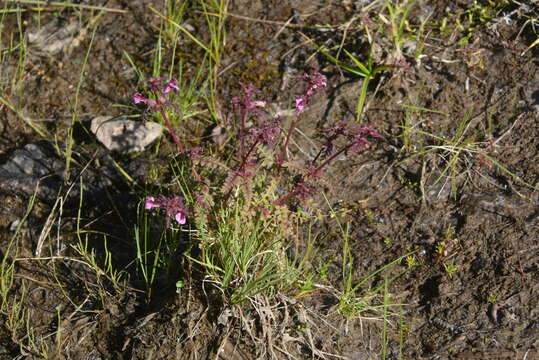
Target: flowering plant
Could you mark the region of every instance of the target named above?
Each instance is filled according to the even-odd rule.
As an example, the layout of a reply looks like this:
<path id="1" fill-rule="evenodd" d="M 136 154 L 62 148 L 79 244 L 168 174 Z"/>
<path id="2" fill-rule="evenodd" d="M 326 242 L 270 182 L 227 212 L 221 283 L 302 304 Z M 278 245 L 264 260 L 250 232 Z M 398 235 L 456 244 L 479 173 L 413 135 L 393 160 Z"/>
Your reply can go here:
<path id="1" fill-rule="evenodd" d="M 182 225 L 186 223 L 187 217 L 187 209 L 184 205 L 181 197 L 177 195 L 169 197 L 161 196 L 157 198 L 150 196 L 146 198 L 145 205 L 145 210 L 150 210 L 154 208 L 160 208 L 165 211 L 166 217 L 166 226 L 170 228 L 171 220 L 175 220 L 178 224 Z"/>
<path id="2" fill-rule="evenodd" d="M 293 176 L 292 188 L 276 199 L 271 200 L 270 204 L 285 206 L 296 201 L 302 201 L 316 193 L 316 187 L 324 170 L 330 163 L 343 154 L 351 155 L 365 149 L 370 145 L 369 138 L 384 138 L 381 134 L 369 125 L 359 125 L 341 121 L 325 129 L 319 130 L 322 141 L 320 149 L 313 159 L 302 165 L 288 159 L 288 145 L 300 119 L 300 115 L 312 101 L 315 93 L 327 87 L 327 78 L 317 70 L 311 70 L 300 78 L 304 88 L 294 99 L 295 115 L 284 129 L 284 119 L 274 118 L 266 111 L 266 102 L 258 98 L 259 90 L 250 84 L 241 84 L 243 92 L 232 99 L 231 103 L 240 115 L 237 128 L 238 149 L 234 149 L 235 165 L 221 164 L 213 157 L 204 155 L 198 146 L 188 150 L 178 140 L 171 126 L 164 109 L 169 106 L 176 108 L 168 99 L 171 92 L 179 89 L 177 79 L 150 78 L 147 82 L 147 87 L 154 98 L 146 97 L 137 92 L 133 96 L 133 102 L 147 104 L 147 111 L 160 111 L 172 137 L 181 155 L 187 155 L 193 176 L 193 184 L 201 191 L 193 191 L 195 199 L 204 199 L 193 205 L 204 208 L 204 204 L 216 203 L 212 197 L 220 196 L 219 203 L 228 204 L 235 189 L 241 188 L 248 204 L 252 198 L 254 187 L 253 179 L 259 176 L 266 177 L 261 173 L 286 174 Z M 180 196 L 169 197 L 147 197 L 145 205 L 146 209 L 160 208 L 166 213 L 167 227 L 173 219 L 180 224 L 186 224 L 187 210 Z M 201 175 L 199 170 L 210 170 L 217 171 L 225 168 L 224 180 L 219 192 L 208 192 L 216 187 L 208 182 L 210 177 Z M 288 171 L 297 171 L 290 175 Z M 202 164 L 201 169 L 195 169 Z M 213 179 L 219 179 L 212 174 Z"/>
<path id="3" fill-rule="evenodd" d="M 185 148 L 176 135 L 168 118 L 165 109 L 167 107 L 172 107 L 176 110 L 178 110 L 175 104 L 168 100 L 169 94 L 174 90 L 179 90 L 178 81 L 176 78 L 166 79 L 160 77 L 158 78 L 151 78 L 146 81 L 148 90 L 154 95 L 155 99 L 148 97 L 146 97 L 139 93 L 134 93 L 132 97 L 133 103 L 137 104 L 141 103 L 146 104 L 147 108 L 145 114 L 149 112 L 156 111 L 161 114 L 168 131 L 180 153 L 185 153 Z"/>
<path id="4" fill-rule="evenodd" d="M 136 92 L 133 96 L 133 102 L 146 105 L 146 112 L 159 112 L 179 152 L 173 169 L 175 185 L 182 191 L 166 196 L 149 196 L 145 198 L 144 207 L 146 211 L 157 211 L 163 216 L 162 236 L 154 238 L 151 226 L 145 221 L 143 231 L 145 237 L 138 237 L 139 261 L 150 283 L 155 277 L 156 268 L 170 262 L 153 260 L 167 255 L 170 261 L 177 261 L 178 247 L 184 233 L 166 230 L 174 224 L 185 225 L 189 219 L 192 231 L 188 237 L 197 241 L 201 260 L 195 260 L 205 268 L 208 275 L 230 299 L 232 303 L 248 298 L 268 287 L 279 288 L 290 277 L 281 275 L 288 273 L 287 250 L 292 240 L 297 244 L 305 239 L 297 232 L 297 225 L 309 219 L 309 212 L 301 211 L 299 206 L 320 191 L 325 169 L 339 157 L 352 155 L 369 147 L 371 139 L 383 137 L 373 127 L 346 121 L 338 121 L 318 131 L 318 152 L 308 159 L 299 160 L 289 148 L 306 109 L 313 101 L 317 93 L 328 86 L 326 77 L 317 70 L 312 70 L 297 79 L 301 88 L 292 98 L 293 113 L 288 119 L 273 115 L 257 89 L 252 84 L 241 84 L 243 90 L 231 100 L 230 108 L 236 113 L 225 117 L 219 126 L 231 141 L 214 142 L 218 147 L 185 146 L 188 142 L 180 143 L 173 130 L 166 109 L 178 110 L 169 98 L 179 87 L 176 79 L 151 78 L 147 81 L 148 97 Z M 294 267 L 293 274 L 301 274 Z"/>
<path id="5" fill-rule="evenodd" d="M 295 99 L 295 107 L 298 114 L 304 111 L 306 107 L 309 103 L 316 90 L 327 87 L 327 82 L 326 77 L 317 70 L 311 70 L 310 72 L 303 75 L 302 80 L 304 82 L 307 84 L 306 90 L 300 96 Z"/>

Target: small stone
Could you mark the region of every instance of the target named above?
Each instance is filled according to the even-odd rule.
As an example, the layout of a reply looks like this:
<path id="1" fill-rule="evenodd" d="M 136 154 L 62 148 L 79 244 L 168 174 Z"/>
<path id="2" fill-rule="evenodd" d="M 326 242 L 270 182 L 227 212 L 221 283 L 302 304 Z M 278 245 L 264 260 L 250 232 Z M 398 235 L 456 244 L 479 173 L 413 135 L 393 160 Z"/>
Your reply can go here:
<path id="1" fill-rule="evenodd" d="M 228 138 L 228 134 L 226 132 L 225 128 L 220 125 L 217 125 L 217 126 L 213 128 L 211 132 L 211 136 L 215 144 L 219 146 L 223 146 Z"/>
<path id="2" fill-rule="evenodd" d="M 539 112 L 539 79 L 535 79 L 535 80 L 529 82 L 526 88 L 525 92 L 525 96 L 527 101 L 530 106 L 535 112 Z"/>
<path id="3" fill-rule="evenodd" d="M 10 232 L 15 232 L 17 229 L 20 223 L 20 220 L 18 219 L 14 221 L 10 224 L 9 229 Z"/>
<path id="4" fill-rule="evenodd" d="M 81 41 L 86 35 L 86 31 L 82 29 L 81 25 L 76 21 L 69 23 L 67 23 L 58 18 L 41 27 L 28 32 L 28 40 L 29 44 L 34 50 L 32 54 L 35 52 L 41 55 L 47 55 L 52 56 L 64 52 L 68 53 L 76 47 L 80 45 Z"/>
<path id="5" fill-rule="evenodd" d="M 108 149 L 112 151 L 117 151 L 123 153 L 138 152 L 142 151 L 153 142 L 161 135 L 163 129 L 163 125 L 153 122 L 145 122 L 131 120 L 123 117 L 119 118 L 114 118 L 110 116 L 100 116 L 93 119 L 91 123 L 91 130 L 96 136 L 99 141 Z"/>

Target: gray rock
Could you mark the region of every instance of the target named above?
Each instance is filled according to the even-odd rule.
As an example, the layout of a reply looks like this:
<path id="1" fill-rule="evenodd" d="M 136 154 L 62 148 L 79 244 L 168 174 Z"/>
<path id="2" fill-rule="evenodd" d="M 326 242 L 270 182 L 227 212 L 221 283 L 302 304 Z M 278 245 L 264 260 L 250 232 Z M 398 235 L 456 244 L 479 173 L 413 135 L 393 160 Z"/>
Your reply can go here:
<path id="1" fill-rule="evenodd" d="M 15 150 L 4 164 L 0 165 L 0 187 L 3 192 L 30 195 L 37 191 L 37 195 L 42 198 L 53 199 L 62 184 L 61 176 L 65 164 L 56 157 L 53 149 L 49 146 L 34 144 L 27 144 L 24 148 Z"/>
<path id="2" fill-rule="evenodd" d="M 528 103 L 536 113 L 539 112 L 539 79 L 535 79 L 535 80 L 529 82 L 525 90 L 525 96 Z"/>
<path id="3" fill-rule="evenodd" d="M 46 202 L 52 202 L 61 194 L 71 199 L 77 199 L 80 193 L 80 176 L 82 178 L 83 191 L 88 194 L 90 199 L 94 199 L 107 187 L 111 186 L 114 179 L 121 179 L 118 172 L 114 167 L 109 165 L 106 156 L 100 159 L 105 165 L 99 168 L 79 166 L 75 161 L 71 165 L 71 178 L 64 182 L 65 160 L 56 151 L 50 143 L 43 141 L 38 143 L 29 143 L 21 149 L 16 149 L 0 167 L 0 192 L 11 195 L 28 196 L 35 194 L 42 200 Z"/>
<path id="4" fill-rule="evenodd" d="M 64 167 L 62 162 L 55 158 L 51 157 L 50 151 L 46 151 L 43 146 L 42 148 L 36 144 L 28 144 L 22 149 L 15 150 L 10 158 L 10 161 L 6 162 L 1 168 L 6 171 L 14 174 L 29 175 L 37 177 L 41 177 L 51 175 L 51 173 L 61 173 Z"/>
<path id="5" fill-rule="evenodd" d="M 93 119 L 91 123 L 91 130 L 96 136 L 99 141 L 108 149 L 112 151 L 117 151 L 123 153 L 138 152 L 142 151 L 162 134 L 163 127 L 160 123 L 136 121 L 125 118 L 114 118 L 110 116 L 100 116 Z"/>
<path id="6" fill-rule="evenodd" d="M 89 154 L 83 149 L 74 148 L 75 160 L 71 162 L 69 174 L 65 174 L 65 158 L 57 152 L 53 145 L 45 141 L 41 141 L 37 143 L 30 143 L 20 149 L 14 150 L 4 163 L 0 165 L 0 193 L 26 197 L 36 194 L 39 199 L 48 203 L 54 202 L 58 196 L 62 196 L 65 201 L 78 203 L 81 189 L 84 193 L 85 204 L 94 204 L 117 194 L 114 189 L 125 184 L 126 179 L 118 169 L 117 162 L 108 151 L 102 149 L 101 154 L 93 152 Z M 147 158 L 139 155 L 137 158 L 122 162 L 120 166 L 135 179 L 143 179 L 146 173 Z M 120 195 L 125 194 L 121 190 Z M 88 161 L 92 162 L 89 166 Z"/>
<path id="7" fill-rule="evenodd" d="M 28 41 L 33 50 L 31 54 L 52 56 L 62 52 L 69 53 L 75 48 L 80 45 L 81 41 L 87 36 L 87 29 L 83 28 L 79 21 L 74 20 L 70 22 L 63 21 L 57 18 L 47 24 L 37 29 L 32 30 L 28 32 Z"/>

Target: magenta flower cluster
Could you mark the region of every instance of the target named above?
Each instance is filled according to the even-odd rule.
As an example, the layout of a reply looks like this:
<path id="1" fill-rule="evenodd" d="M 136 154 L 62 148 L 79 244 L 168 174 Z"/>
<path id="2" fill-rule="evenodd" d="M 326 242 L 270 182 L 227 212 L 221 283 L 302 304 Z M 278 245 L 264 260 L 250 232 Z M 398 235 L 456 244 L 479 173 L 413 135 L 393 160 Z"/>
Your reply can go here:
<path id="1" fill-rule="evenodd" d="M 187 217 L 187 209 L 183 203 L 182 197 L 176 195 L 169 197 L 162 196 L 155 198 L 151 196 L 146 198 L 145 209 L 148 210 L 155 208 L 159 208 L 165 211 L 166 217 L 166 224 L 168 228 L 171 224 L 171 220 L 175 220 L 177 223 L 182 225 L 186 223 Z"/>
<path id="2" fill-rule="evenodd" d="M 240 95 L 232 99 L 232 104 L 239 112 L 239 126 L 236 128 L 239 148 L 236 154 L 237 160 L 235 167 L 230 169 L 222 189 L 224 203 L 226 203 L 235 187 L 255 176 L 262 168 L 259 164 L 259 160 L 263 154 L 262 146 L 270 148 L 274 155 L 272 168 L 284 173 L 289 154 L 288 147 L 292 135 L 301 117 L 299 116 L 311 102 L 316 93 L 328 86 L 326 77 L 317 70 L 313 69 L 298 79 L 304 84 L 302 90 L 294 99 L 296 117 L 292 118 L 287 130 L 283 129 L 283 119 L 270 117 L 266 110 L 266 102 L 257 98 L 260 91 L 250 84 L 241 84 L 243 90 Z M 341 155 L 349 156 L 364 150 L 370 146 L 370 139 L 383 139 L 383 135 L 370 125 L 361 125 L 346 121 L 340 121 L 320 131 L 323 142 L 317 155 L 306 165 L 301 174 L 294 177 L 292 188 L 272 204 L 282 206 L 306 199 L 316 193 L 320 177 L 327 166 Z M 146 81 L 150 96 L 146 97 L 136 92 L 132 98 L 133 102 L 146 104 L 147 112 L 157 112 L 161 114 L 165 124 L 181 155 L 191 160 L 191 170 L 195 180 L 207 193 L 209 186 L 196 170 L 197 159 L 204 156 L 199 147 L 187 148 L 176 135 L 165 110 L 169 106 L 176 109 L 175 105 L 168 100 L 169 94 L 175 90 L 180 90 L 176 79 L 152 78 Z M 164 212 L 167 228 L 174 221 L 181 225 L 186 224 L 188 211 L 180 196 L 146 197 L 145 210 L 157 208 Z M 196 195 L 197 199 L 204 199 L 203 193 Z"/>
<path id="3" fill-rule="evenodd" d="M 174 78 L 168 80 L 160 77 L 158 78 L 151 78 L 146 81 L 147 89 L 154 95 L 155 99 L 148 97 L 146 97 L 139 93 L 133 93 L 132 100 L 135 104 L 144 103 L 147 107 L 145 113 L 154 111 L 160 113 L 164 121 L 166 128 L 177 147 L 179 152 L 183 154 L 185 152 L 185 148 L 175 133 L 171 123 L 167 116 L 165 109 L 167 106 L 172 107 L 178 110 L 176 105 L 168 100 L 169 94 L 174 90 L 179 90 L 178 80 Z"/>
<path id="4" fill-rule="evenodd" d="M 314 94 L 316 90 L 327 87 L 327 81 L 325 76 L 316 70 L 311 70 L 310 72 L 303 75 L 302 79 L 307 85 L 307 87 L 303 94 L 295 99 L 295 109 L 298 114 L 304 111 L 309 103 L 311 98 Z"/>
<path id="5" fill-rule="evenodd" d="M 174 90 L 179 90 L 178 84 L 178 80 L 174 78 L 167 80 L 163 78 L 151 78 L 147 80 L 147 86 L 148 90 L 152 92 L 158 99 L 153 99 L 145 97 L 139 93 L 134 93 L 132 99 L 135 104 L 144 103 L 147 105 L 149 110 L 154 110 L 164 105 L 170 105 L 167 99 L 169 93 Z"/>

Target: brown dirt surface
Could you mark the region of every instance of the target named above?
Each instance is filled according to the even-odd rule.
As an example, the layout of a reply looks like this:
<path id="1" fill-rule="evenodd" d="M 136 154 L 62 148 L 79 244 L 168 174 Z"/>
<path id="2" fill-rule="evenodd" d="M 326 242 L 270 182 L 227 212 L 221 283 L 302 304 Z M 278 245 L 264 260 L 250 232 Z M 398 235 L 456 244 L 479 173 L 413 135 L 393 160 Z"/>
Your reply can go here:
<path id="1" fill-rule="evenodd" d="M 386 135 L 366 152 L 334 162 L 326 172 L 324 189 L 330 206 L 350 225 L 350 242 L 355 282 L 409 252 L 414 254 L 364 283 L 365 293 L 390 279 L 389 292 L 396 306 L 385 333 L 380 319 L 348 318 L 336 312 L 336 296 L 322 291 L 314 296 L 296 298 L 286 293 L 270 300 L 261 295 L 243 308 L 227 308 L 202 281 L 203 276 L 180 260 L 178 274 L 194 273 L 180 293 L 166 285 L 147 303 L 134 264 L 133 230 L 142 188 L 133 188 L 125 178 L 111 173 L 117 163 L 143 184 L 148 176 L 146 170 L 165 162 L 166 155 L 119 156 L 106 154 L 83 128 L 95 116 L 124 114 L 140 82 L 126 55 L 149 74 L 160 19 L 148 7 L 163 11 L 161 2 L 146 0 L 109 0 L 105 7 L 122 11 L 99 15 L 97 30 L 92 34 L 96 12 L 81 22 L 76 10 L 59 7 L 39 13 L 39 21 L 55 33 L 73 23 L 70 41 L 56 54 L 46 50 L 43 43 L 30 43 L 24 74 L 5 97 L 20 108 L 25 117 L 62 141 L 67 138 L 75 102 L 81 123 L 76 130 L 71 182 L 77 184 L 79 172 L 87 172 L 100 191 L 83 212 L 84 225 L 97 257 L 104 256 L 104 246 L 114 254 L 111 265 L 130 279 L 124 289 L 110 288 L 107 279 L 77 262 L 61 261 L 60 253 L 74 254 L 78 196 L 71 196 L 68 186 L 56 189 L 66 200 L 62 226 L 58 241 L 41 249 L 40 239 L 51 211 L 58 211 L 53 199 L 40 199 L 28 218 L 18 256 L 13 294 L 27 293 L 21 306 L 29 309 L 35 340 L 47 346 L 54 359 L 307 359 L 311 358 L 378 359 L 383 352 L 386 359 L 539 359 L 539 96 L 538 47 L 526 50 L 537 37 L 525 19 L 539 18 L 539 5 L 527 0 L 519 18 L 516 0 L 491 16 L 466 22 L 474 8 L 470 1 L 418 0 L 409 15 L 409 26 L 417 28 L 421 19 L 429 16 L 421 56 L 413 55 L 419 43 L 406 43 L 401 63 L 396 61 L 389 33 L 374 51 L 375 62 L 393 65 L 370 84 L 363 120 Z M 223 104 L 239 91 L 241 81 L 255 84 L 276 110 L 289 109 L 288 91 L 305 70 L 318 67 L 328 78 L 329 87 L 302 116 L 299 128 L 306 136 L 297 139 L 294 151 L 305 159 L 316 151 L 316 130 L 353 115 L 363 79 L 343 73 L 311 44 L 345 45 L 361 58 L 367 54 L 365 33 L 349 23 L 369 1 L 273 0 L 236 1 L 230 3 L 227 23 L 227 39 L 219 82 L 219 99 Z M 316 226 L 320 239 L 316 267 L 327 265 L 327 282 L 338 289 L 343 280 L 338 225 L 329 214 L 328 205 L 322 196 L 313 199 L 328 215 Z M 0 163 L 4 163 L 14 151 L 41 139 L 11 110 L 0 106 Z M 4 186 L 0 182 L 0 259 L 4 257 L 13 234 L 13 222 L 24 218 L 29 197 Z M 29 341 L 6 331 L 7 314 L 0 314 L 0 359 L 41 358 L 20 345 Z M 21 13 L 20 24 L 24 35 L 38 33 L 36 10 Z M 207 39 L 203 18 L 195 14 L 187 21 L 202 40 Z M 19 35 L 16 16 L 7 15 L 2 36 Z M 18 66 L 14 57 L 1 63 L 6 75 Z M 444 18 L 464 24 L 439 31 Z M 84 63 L 84 77 L 77 100 L 74 95 Z M 200 56 L 195 48 L 187 61 L 196 64 Z M 109 234 L 107 244 L 97 238 L 99 232 Z M 414 129 L 405 137 L 403 127 L 406 122 Z M 45 260 L 33 261 L 39 249 Z M 101 291 L 88 284 L 103 284 Z M 188 44 L 180 52 L 190 55 Z M 502 15 L 514 12 L 507 22 Z M 489 1 L 475 1 L 486 7 Z"/>

